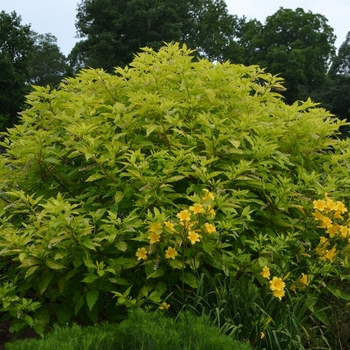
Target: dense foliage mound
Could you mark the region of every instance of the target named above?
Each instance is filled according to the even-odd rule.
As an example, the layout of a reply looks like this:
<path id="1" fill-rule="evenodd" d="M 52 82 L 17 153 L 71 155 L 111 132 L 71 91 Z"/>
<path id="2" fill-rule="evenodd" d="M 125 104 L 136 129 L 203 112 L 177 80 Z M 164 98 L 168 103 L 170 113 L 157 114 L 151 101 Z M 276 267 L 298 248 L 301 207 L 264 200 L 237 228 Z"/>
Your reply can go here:
<path id="1" fill-rule="evenodd" d="M 19 341 L 7 344 L 8 350 L 45 350 L 49 349 L 62 350 L 137 350 L 141 349 L 148 350 L 178 350 L 193 349 L 210 350 L 214 349 L 219 350 L 249 350 L 252 348 L 247 344 L 239 343 L 224 335 L 220 335 L 218 329 L 210 326 L 208 321 L 198 317 L 194 317 L 189 314 L 183 314 L 177 321 L 163 316 L 158 313 L 147 313 L 139 311 L 131 313 L 130 317 L 118 325 L 112 324 L 103 324 L 93 327 L 80 327 L 76 324 L 71 327 L 58 327 L 44 339 L 34 339 Z"/>
<path id="2" fill-rule="evenodd" d="M 349 169 L 349 141 L 336 139 L 341 122 L 309 100 L 286 106 L 279 94 L 281 79 L 266 73 L 260 67 L 213 63 L 206 60 L 194 60 L 187 48 L 170 43 L 158 52 L 145 48 L 128 67 L 116 69 L 114 76 L 99 70 L 84 70 L 77 77 L 65 80 L 57 91 L 38 86 L 28 97 L 29 108 L 21 115 L 21 124 L 8 131 L 1 145 L 7 149 L 0 159 L 1 224 L 0 228 L 2 316 L 13 320 L 13 331 L 29 325 L 41 334 L 51 323 L 114 321 L 122 320 L 128 307 L 138 307 L 145 303 L 175 311 L 195 300 L 197 310 L 199 291 L 205 275 L 221 282 L 228 279 L 239 284 L 234 301 L 251 293 L 269 299 L 280 317 L 291 313 L 279 310 L 307 293 L 320 293 L 320 283 L 341 274 L 345 265 L 337 262 L 335 253 L 328 259 L 319 254 L 320 235 L 311 214 L 312 202 L 328 193 L 337 200 L 345 197 L 350 185 Z M 255 344 L 277 338 L 276 333 L 266 337 L 269 327 L 285 326 L 281 320 L 272 322 L 267 310 L 254 309 L 231 313 L 231 323 Z M 254 319 L 239 322 L 233 317 L 250 313 Z M 317 298 L 308 308 L 316 313 Z M 212 306 L 227 313 L 230 307 Z M 213 287 L 208 293 L 221 293 Z M 289 287 L 297 294 L 289 295 Z"/>

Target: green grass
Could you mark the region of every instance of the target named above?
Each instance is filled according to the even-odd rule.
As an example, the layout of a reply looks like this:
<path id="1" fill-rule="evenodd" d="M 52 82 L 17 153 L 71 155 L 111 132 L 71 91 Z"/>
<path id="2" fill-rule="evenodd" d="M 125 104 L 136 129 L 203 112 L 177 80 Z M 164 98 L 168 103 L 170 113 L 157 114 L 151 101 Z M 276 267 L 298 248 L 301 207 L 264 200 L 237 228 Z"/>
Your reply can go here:
<path id="1" fill-rule="evenodd" d="M 6 349 L 11 350 L 104 350 L 199 350 L 251 350 L 250 344 L 245 343 L 241 343 L 227 336 L 220 334 L 218 329 L 209 325 L 208 319 L 201 317 L 195 317 L 189 313 L 185 313 L 179 316 L 177 320 L 167 317 L 159 312 L 153 313 L 147 313 L 141 310 L 130 312 L 129 318 L 119 324 L 110 324 L 106 323 L 98 325 L 94 327 L 81 327 L 77 325 L 70 327 L 56 327 L 53 332 L 49 334 L 43 339 L 32 339 L 17 341 L 6 344 Z"/>

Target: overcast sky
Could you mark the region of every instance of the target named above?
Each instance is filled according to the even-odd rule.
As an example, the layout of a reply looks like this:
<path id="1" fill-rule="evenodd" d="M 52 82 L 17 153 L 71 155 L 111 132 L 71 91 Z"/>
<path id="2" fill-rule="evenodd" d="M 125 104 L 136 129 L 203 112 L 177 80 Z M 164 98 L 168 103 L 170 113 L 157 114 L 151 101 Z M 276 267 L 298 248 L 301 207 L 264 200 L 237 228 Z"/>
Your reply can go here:
<path id="1" fill-rule="evenodd" d="M 68 55 L 77 40 L 75 26 L 74 27 L 77 5 L 80 0 L 0 0 L 0 11 L 3 10 L 8 13 L 14 11 L 22 17 L 22 24 L 31 24 L 31 29 L 41 34 L 50 33 L 57 37 L 58 41 L 58 45 L 64 54 Z M 350 23 L 349 19 L 350 11 L 350 0 L 240 0 L 226 0 L 229 13 L 240 17 L 244 15 L 249 19 L 255 18 L 264 23 L 267 16 L 274 14 L 281 7 L 293 9 L 300 7 L 307 11 L 324 15 L 328 20 L 328 24 L 332 27 L 337 38 L 336 45 L 338 49 L 340 44 L 345 41 L 347 32 L 350 31 Z"/>

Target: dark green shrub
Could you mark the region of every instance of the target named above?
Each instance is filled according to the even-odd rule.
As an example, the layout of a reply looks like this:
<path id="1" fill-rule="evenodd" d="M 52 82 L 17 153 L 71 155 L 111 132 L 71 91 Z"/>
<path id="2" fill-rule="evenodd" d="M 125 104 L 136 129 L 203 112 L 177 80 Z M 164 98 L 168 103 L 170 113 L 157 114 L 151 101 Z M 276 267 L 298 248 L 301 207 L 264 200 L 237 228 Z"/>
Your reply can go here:
<path id="1" fill-rule="evenodd" d="M 58 327 L 43 339 L 33 339 L 8 343 L 7 350 L 120 350 L 214 350 L 249 350 L 252 348 L 247 344 L 240 343 L 225 335 L 220 335 L 218 329 L 210 326 L 208 320 L 204 318 L 195 317 L 188 313 L 182 314 L 176 320 L 172 318 L 167 318 L 159 312 L 155 313 L 148 313 L 139 310 L 130 313 L 130 318 L 125 320 L 120 324 L 103 324 L 83 328 L 76 325 L 69 327 Z"/>

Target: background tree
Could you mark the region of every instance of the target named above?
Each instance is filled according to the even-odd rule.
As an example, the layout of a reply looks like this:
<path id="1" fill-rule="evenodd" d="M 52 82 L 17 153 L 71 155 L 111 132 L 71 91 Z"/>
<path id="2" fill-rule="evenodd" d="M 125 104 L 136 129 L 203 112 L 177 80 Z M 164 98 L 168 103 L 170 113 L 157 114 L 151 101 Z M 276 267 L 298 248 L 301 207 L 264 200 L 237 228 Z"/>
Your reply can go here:
<path id="1" fill-rule="evenodd" d="M 188 44 L 192 48 L 197 48 L 202 56 L 215 60 L 226 60 L 229 56 L 236 57 L 239 50 L 238 45 L 232 40 L 236 18 L 228 14 L 226 5 L 223 0 L 193 0 L 189 1 L 181 0 L 176 2 L 168 0 L 138 0 L 134 1 L 126 0 L 82 0 L 78 7 L 76 27 L 78 34 L 83 40 L 76 44 L 69 57 L 75 70 L 85 66 L 101 67 L 108 71 L 112 71 L 115 66 L 124 65 L 132 61 L 134 54 L 142 47 L 147 46 L 158 50 L 165 42 L 176 41 Z"/>
<path id="2" fill-rule="evenodd" d="M 181 36 L 181 18 L 183 18 L 184 8 L 181 1 L 177 2 L 172 1 L 140 0 L 133 1 L 123 0 L 83 0 L 78 6 L 76 27 L 78 35 L 84 39 L 76 44 L 70 55 L 70 59 L 76 70 L 82 66 L 101 67 L 111 72 L 115 66 L 128 64 L 141 46 L 149 46 L 156 49 L 160 48 L 163 41 L 179 40 Z"/>
<path id="3" fill-rule="evenodd" d="M 257 21 L 251 21 L 246 24 L 244 33 L 241 39 L 241 43 L 244 48 L 245 64 L 259 64 L 273 74 L 280 74 L 285 79 L 287 90 L 284 94 L 288 103 L 291 103 L 298 99 L 304 99 L 324 85 L 329 64 L 335 52 L 334 42 L 336 38 L 331 27 L 327 24 L 327 20 L 323 15 L 306 12 L 299 7 L 295 10 L 280 8 L 274 15 L 267 17 L 264 27 Z"/>
<path id="4" fill-rule="evenodd" d="M 57 38 L 48 32 L 47 34 L 41 34 L 36 36 L 33 51 L 33 57 L 30 62 L 29 67 L 29 74 L 26 81 L 30 84 L 46 86 L 44 85 L 58 86 L 63 77 L 70 75 L 70 68 L 66 57 L 61 53 L 59 48 L 57 45 Z"/>
<path id="5" fill-rule="evenodd" d="M 340 47 L 337 55 L 334 59 L 332 63 L 332 65 L 329 72 L 330 76 L 345 76 L 350 77 L 350 32 L 348 32 L 345 40 Z"/>
<path id="6" fill-rule="evenodd" d="M 24 103 L 24 95 L 29 92 L 29 87 L 26 83 L 26 79 L 29 71 L 29 62 L 31 61 L 33 52 L 32 50 L 34 42 L 33 35 L 29 25 L 21 25 L 21 16 L 17 16 L 16 12 L 8 14 L 3 11 L 0 14 L 0 131 L 13 125 L 18 119 L 18 112 L 22 110 Z"/>
<path id="7" fill-rule="evenodd" d="M 240 45 L 234 39 L 236 36 L 236 32 L 240 27 L 240 21 L 238 17 L 229 14 L 227 8 L 225 1 L 221 0 L 193 0 L 186 3 L 188 7 L 185 20 L 182 26 L 182 32 L 181 41 L 185 43 L 190 47 L 198 50 L 200 55 L 212 61 L 224 61 L 230 58 L 235 62 L 240 63 L 243 61 Z"/>
<path id="8" fill-rule="evenodd" d="M 346 39 L 339 48 L 337 56 L 335 57 L 329 70 L 326 84 L 319 94 L 315 99 L 322 102 L 322 105 L 333 113 L 338 117 L 345 120 L 350 121 L 350 32 L 346 35 Z M 349 128 L 344 126 L 342 130 L 344 135 L 349 135 Z"/>

